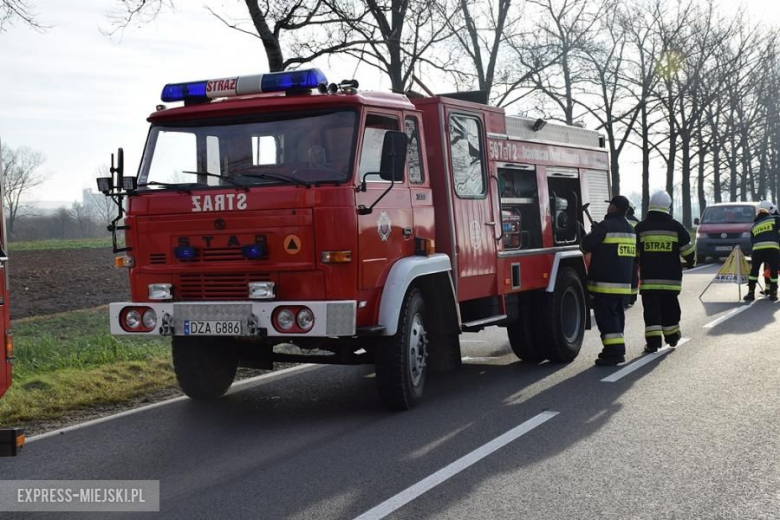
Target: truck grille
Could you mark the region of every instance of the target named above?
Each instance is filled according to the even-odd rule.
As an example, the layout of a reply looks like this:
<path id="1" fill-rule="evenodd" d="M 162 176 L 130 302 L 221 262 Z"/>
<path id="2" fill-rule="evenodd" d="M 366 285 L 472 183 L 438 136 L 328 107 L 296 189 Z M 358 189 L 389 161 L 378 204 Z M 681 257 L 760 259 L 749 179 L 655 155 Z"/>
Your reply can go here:
<path id="1" fill-rule="evenodd" d="M 740 237 L 742 233 L 727 233 L 725 239 L 735 239 L 740 238 Z M 708 233 L 708 238 L 715 239 L 722 239 L 721 233 Z"/>
<path id="2" fill-rule="evenodd" d="M 247 259 L 242 254 L 241 248 L 205 248 L 200 250 L 200 254 L 197 259 L 205 262 L 222 261 L 242 261 Z"/>
<path id="3" fill-rule="evenodd" d="M 248 300 L 248 283 L 256 281 L 269 281 L 273 278 L 267 273 L 237 274 L 199 274 L 180 274 L 179 296 L 183 301 L 233 300 Z"/>
<path id="4" fill-rule="evenodd" d="M 167 262 L 167 258 L 165 253 L 151 253 L 150 256 L 150 264 L 164 264 Z"/>

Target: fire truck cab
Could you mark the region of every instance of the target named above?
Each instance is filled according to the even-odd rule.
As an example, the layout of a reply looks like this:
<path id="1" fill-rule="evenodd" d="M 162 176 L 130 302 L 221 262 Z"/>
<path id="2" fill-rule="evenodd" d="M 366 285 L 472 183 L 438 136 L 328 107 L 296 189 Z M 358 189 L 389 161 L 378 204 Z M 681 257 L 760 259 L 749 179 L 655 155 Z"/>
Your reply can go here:
<path id="1" fill-rule="evenodd" d="M 330 85 L 318 69 L 165 85 L 162 97 L 165 102 L 184 101 L 183 106 L 159 109 L 149 117 L 151 127 L 137 177 L 125 176 L 121 160 L 114 177 L 98 180 L 100 190 L 117 200 L 120 210 L 114 230 L 125 232 L 125 247 L 117 247 L 117 264 L 129 268 L 132 301 L 110 304 L 112 333 L 123 335 L 169 335 L 172 339 L 174 369 L 183 392 L 195 399 L 217 399 L 229 389 L 238 366 L 269 368 L 276 361 L 375 365 L 380 397 L 389 408 L 408 409 L 420 400 L 429 370 L 449 370 L 461 365 L 459 335 L 492 326 L 506 326 L 513 351 L 523 360 L 569 362 L 578 355 L 589 316 L 585 289 L 586 266 L 577 244 L 588 227 L 581 216 L 584 204 L 605 212 L 609 191 L 607 157 L 599 134 L 584 129 L 506 115 L 501 109 L 448 96 L 431 97 L 359 91 L 356 80 Z"/>

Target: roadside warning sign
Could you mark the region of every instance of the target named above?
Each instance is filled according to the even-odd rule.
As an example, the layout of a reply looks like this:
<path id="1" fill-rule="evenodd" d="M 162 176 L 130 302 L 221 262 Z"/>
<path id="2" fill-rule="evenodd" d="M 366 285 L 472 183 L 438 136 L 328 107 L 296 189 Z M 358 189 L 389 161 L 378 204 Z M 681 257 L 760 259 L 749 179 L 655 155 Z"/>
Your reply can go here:
<path id="1" fill-rule="evenodd" d="M 743 284 L 748 283 L 748 279 L 750 271 L 750 266 L 744 254 L 743 255 L 738 247 L 736 247 L 726 260 L 711 283 L 734 283 Z"/>
<path id="2" fill-rule="evenodd" d="M 738 244 L 728 257 L 711 282 L 705 288 L 699 296 L 700 300 L 709 287 L 714 283 L 735 283 L 739 286 L 738 296 L 741 302 L 741 285 L 748 283 L 750 271 L 750 265 Z"/>
<path id="3" fill-rule="evenodd" d="M 300 250 L 301 246 L 301 242 L 299 237 L 295 235 L 287 235 L 284 239 L 284 248 L 287 253 L 291 255 L 297 254 Z"/>

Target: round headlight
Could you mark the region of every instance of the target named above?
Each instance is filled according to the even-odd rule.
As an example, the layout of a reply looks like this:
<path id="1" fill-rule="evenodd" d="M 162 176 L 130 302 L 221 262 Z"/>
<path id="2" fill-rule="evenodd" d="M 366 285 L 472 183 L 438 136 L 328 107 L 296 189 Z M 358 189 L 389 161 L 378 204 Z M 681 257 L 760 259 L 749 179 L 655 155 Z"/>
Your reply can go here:
<path id="1" fill-rule="evenodd" d="M 140 313 L 134 309 L 127 312 L 125 316 L 125 323 L 128 327 L 132 329 L 136 329 L 140 326 L 142 318 Z"/>
<path id="2" fill-rule="evenodd" d="M 295 317 L 291 310 L 283 309 L 277 313 L 276 322 L 280 329 L 287 330 L 291 330 L 295 323 Z"/>
<path id="3" fill-rule="evenodd" d="M 153 309 L 149 309 L 144 312 L 142 318 L 142 322 L 144 327 L 148 329 L 154 329 L 157 324 L 157 317 L 155 312 Z"/>
<path id="4" fill-rule="evenodd" d="M 314 321 L 314 316 L 311 310 L 305 308 L 300 310 L 297 314 L 297 323 L 300 328 L 307 331 L 313 327 Z"/>

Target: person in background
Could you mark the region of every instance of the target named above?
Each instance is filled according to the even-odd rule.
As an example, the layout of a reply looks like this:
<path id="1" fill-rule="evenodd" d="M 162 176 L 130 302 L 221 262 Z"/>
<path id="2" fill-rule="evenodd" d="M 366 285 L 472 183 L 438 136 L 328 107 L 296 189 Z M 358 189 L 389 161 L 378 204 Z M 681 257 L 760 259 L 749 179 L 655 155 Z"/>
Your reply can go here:
<path id="1" fill-rule="evenodd" d="M 760 294 L 768 296 L 770 295 L 770 290 L 769 290 L 771 283 L 770 269 L 768 265 L 764 264 L 764 290 L 760 291 Z M 776 217 L 780 217 L 780 213 L 777 207 L 774 203 L 770 203 L 769 214 Z"/>
<path id="2" fill-rule="evenodd" d="M 681 338 L 680 320 L 681 310 L 678 299 L 682 282 L 682 269 L 679 257 L 685 258 L 688 268 L 694 267 L 696 262 L 694 246 L 691 242 L 690 235 L 683 225 L 671 217 L 670 212 L 672 201 L 670 196 L 663 190 L 652 195 L 647 217 L 636 226 L 639 266 L 641 276 L 640 285 L 642 298 L 646 345 L 645 352 L 650 353 L 658 351 L 662 345 L 662 339 L 674 348 Z"/>
<path id="3" fill-rule="evenodd" d="M 751 267 L 749 278 L 748 292 L 744 298 L 745 302 L 755 300 L 755 290 L 758 280 L 761 264 L 769 265 L 770 274 L 768 289 L 770 301 L 777 301 L 777 279 L 778 263 L 780 263 L 780 233 L 778 229 L 778 217 L 771 215 L 773 204 L 768 201 L 762 201 L 759 205 L 759 209 L 750 232 L 752 244 Z"/>
<path id="4" fill-rule="evenodd" d="M 625 218 L 630 204 L 626 197 L 617 195 L 610 201 L 608 212 L 603 221 L 594 225 L 590 233 L 583 237 L 580 248 L 585 253 L 591 253 L 587 287 L 591 298 L 596 322 L 600 332 L 603 348 L 595 362 L 597 365 L 612 366 L 625 362 L 625 345 L 624 332 L 625 320 L 624 307 L 632 292 L 631 282 L 636 252 L 636 235 L 632 226 Z"/>

